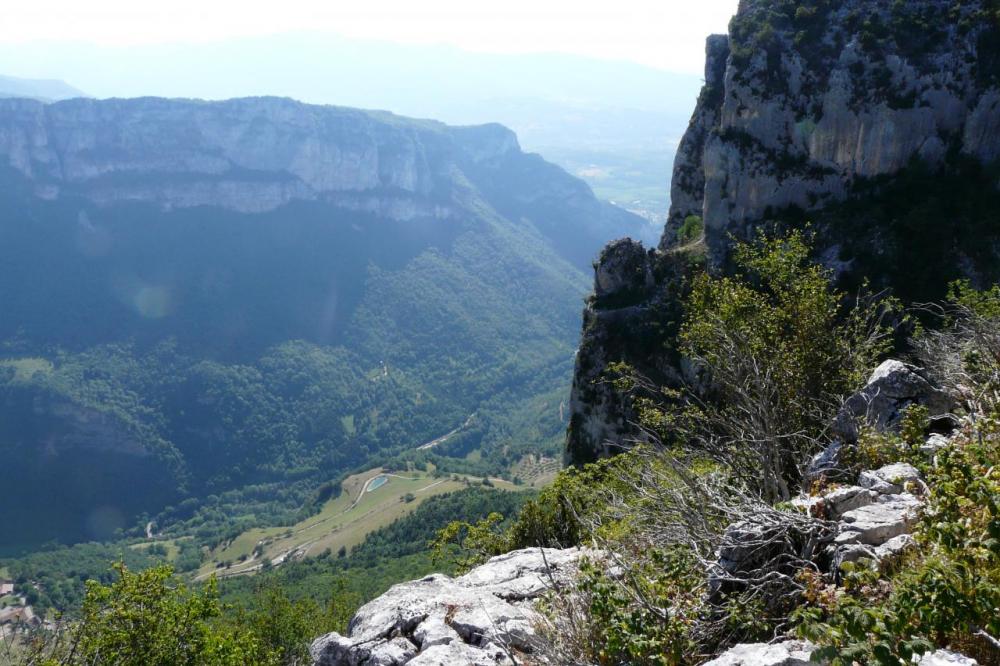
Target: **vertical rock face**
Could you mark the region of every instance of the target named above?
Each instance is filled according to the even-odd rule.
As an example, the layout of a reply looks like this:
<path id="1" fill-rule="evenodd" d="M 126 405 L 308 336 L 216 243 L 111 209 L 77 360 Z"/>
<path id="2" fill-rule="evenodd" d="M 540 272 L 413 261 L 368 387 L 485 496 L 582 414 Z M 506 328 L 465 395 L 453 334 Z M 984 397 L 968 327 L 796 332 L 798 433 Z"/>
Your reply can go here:
<path id="1" fill-rule="evenodd" d="M 926 301 L 938 296 L 927 293 L 962 275 L 986 284 L 1000 276 L 1000 228 L 981 219 L 994 219 L 1000 196 L 995 164 L 1000 158 L 1000 15 L 995 1 L 910 0 L 906 2 L 812 0 L 796 3 L 743 0 L 727 34 L 707 39 L 705 85 L 677 154 L 671 184 L 671 211 L 657 252 L 648 255 L 655 282 L 618 298 L 607 288 L 622 265 L 619 246 L 609 246 L 597 265 L 596 295 L 586 310 L 573 393 L 573 409 L 567 448 L 571 461 L 580 462 L 613 452 L 637 435 L 629 423 L 629 400 L 605 381 L 607 365 L 625 360 L 643 375 L 661 382 L 678 377 L 681 364 L 674 347 L 684 280 L 678 231 L 692 217 L 701 218 L 708 270 L 726 272 L 732 240 L 752 238 L 756 229 L 813 223 L 819 257 L 848 282 L 869 277 L 876 286 L 894 288 L 901 298 Z"/>
<path id="2" fill-rule="evenodd" d="M 501 127 L 449 128 L 439 123 L 408 121 L 385 114 L 333 107 L 310 106 L 279 98 L 248 98 L 216 103 L 152 98 L 121 100 L 76 99 L 49 105 L 26 99 L 0 99 L 0 157 L 35 183 L 39 192 L 74 191 L 100 203 L 147 200 L 168 207 L 216 206 L 241 212 L 264 212 L 295 200 L 338 200 L 356 207 L 376 206 L 373 191 L 386 200 L 386 193 L 434 212 L 429 203 L 418 198 L 445 197 L 456 161 L 476 162 L 520 151 L 513 133 Z M 387 209 L 390 217 L 413 216 L 398 205 Z"/>
<path id="3" fill-rule="evenodd" d="M 591 462 L 631 446 L 641 435 L 634 425 L 636 420 L 630 397 L 621 393 L 606 373 L 609 364 L 623 361 L 639 369 L 651 380 L 663 383 L 675 383 L 678 378 L 678 357 L 663 340 L 676 332 L 680 319 L 677 300 L 672 295 L 682 289 L 683 257 L 647 250 L 639 242 L 623 239 L 607 245 L 595 265 L 595 293 L 589 300 L 583 312 L 583 336 L 577 353 L 570 402 L 571 420 L 568 432 L 567 453 L 570 461 L 576 463 Z"/>
<path id="4" fill-rule="evenodd" d="M 105 209 L 116 205 L 151 204 L 164 211 L 209 207 L 235 213 L 264 214 L 302 201 L 401 222 L 428 221 L 462 222 L 485 203 L 510 220 L 529 220 L 575 265 L 585 268 L 603 243 L 621 233 L 640 233 L 649 226 L 640 218 L 597 199 L 587 185 L 536 155 L 523 153 L 513 132 L 498 124 L 454 128 L 435 121 L 408 119 L 384 112 L 302 104 L 291 99 L 263 97 L 212 102 L 154 98 L 97 100 L 75 99 L 49 104 L 30 99 L 0 98 L 0 177 L 13 176 L 27 183 L 36 198 L 51 200 L 76 196 Z"/>
<path id="5" fill-rule="evenodd" d="M 728 35 L 709 38 L 705 87 L 677 156 L 672 185 L 672 209 L 660 249 L 669 247 L 680 224 L 689 215 L 700 215 L 705 223 L 711 258 L 716 266 L 725 258 L 729 233 L 741 237 L 768 212 L 793 207 L 809 210 L 846 197 L 855 181 L 896 174 L 916 159 L 936 167 L 957 154 L 990 163 L 1000 157 L 1000 93 L 997 86 L 998 43 L 995 7 L 989 2 L 954 3 L 947 0 L 919 0 L 903 3 L 851 0 L 844 2 L 775 3 L 768 0 L 743 0 Z"/>
<path id="6" fill-rule="evenodd" d="M 704 155 L 712 130 L 718 124 L 720 107 L 725 88 L 726 65 L 729 55 L 729 35 L 713 35 L 708 38 L 706 50 L 705 84 L 687 131 L 684 135 L 676 153 L 673 175 L 671 182 L 671 207 L 668 221 L 659 249 L 666 250 L 674 243 L 677 229 L 689 215 L 702 216 L 705 185 Z"/>

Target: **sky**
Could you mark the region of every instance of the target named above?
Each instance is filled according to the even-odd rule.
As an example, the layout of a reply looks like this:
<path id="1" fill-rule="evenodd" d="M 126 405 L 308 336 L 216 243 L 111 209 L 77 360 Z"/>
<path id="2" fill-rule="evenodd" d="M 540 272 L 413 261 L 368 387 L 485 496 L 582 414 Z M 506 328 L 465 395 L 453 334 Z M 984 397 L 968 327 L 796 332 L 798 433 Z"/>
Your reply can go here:
<path id="1" fill-rule="evenodd" d="M 705 36 L 725 31 L 738 0 L 374 0 L 34 0 L 27 2 L 6 0 L 0 30 L 0 44 L 50 41 L 95 43 L 106 47 L 198 42 L 217 42 L 237 38 L 306 31 L 336 34 L 353 39 L 376 40 L 412 44 L 445 44 L 465 50 L 493 53 L 523 53 L 554 52 L 633 62 L 670 71 L 697 74 L 703 70 Z"/>

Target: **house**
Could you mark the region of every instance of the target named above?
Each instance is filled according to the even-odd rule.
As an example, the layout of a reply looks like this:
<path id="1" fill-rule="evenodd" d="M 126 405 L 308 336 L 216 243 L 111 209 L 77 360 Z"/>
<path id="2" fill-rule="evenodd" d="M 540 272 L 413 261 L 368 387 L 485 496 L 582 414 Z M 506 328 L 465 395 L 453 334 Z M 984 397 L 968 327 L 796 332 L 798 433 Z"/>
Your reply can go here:
<path id="1" fill-rule="evenodd" d="M 13 593 L 14 589 L 13 583 L 9 582 L 0 582 L 0 597 L 8 595 Z"/>
<path id="2" fill-rule="evenodd" d="M 28 624 L 32 624 L 36 622 L 36 616 L 30 606 L 13 606 L 4 609 L 0 609 L 0 626 L 7 624 L 16 624 L 21 623 Z"/>

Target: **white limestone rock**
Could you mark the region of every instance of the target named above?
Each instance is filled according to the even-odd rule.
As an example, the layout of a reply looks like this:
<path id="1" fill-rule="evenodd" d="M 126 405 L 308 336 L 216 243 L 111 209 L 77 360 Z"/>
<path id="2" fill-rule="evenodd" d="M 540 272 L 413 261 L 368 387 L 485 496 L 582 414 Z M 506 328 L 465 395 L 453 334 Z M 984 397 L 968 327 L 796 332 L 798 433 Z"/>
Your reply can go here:
<path id="1" fill-rule="evenodd" d="M 948 13 L 953 6 L 938 0 L 909 0 L 905 4 L 949 27 L 915 59 L 904 44 L 881 41 L 882 56 L 865 47 L 857 30 L 858 21 L 887 19 L 887 3 L 874 0 L 847 0 L 826 5 L 814 19 L 823 26 L 823 34 L 799 44 L 796 22 L 787 31 L 777 28 L 776 41 L 783 45 L 777 58 L 754 45 L 752 28 L 708 39 L 704 89 L 679 148 L 672 179 L 671 208 L 660 249 L 668 249 L 685 217 L 694 214 L 704 217 L 710 262 L 722 267 L 733 235 L 745 237 L 769 213 L 793 205 L 809 210 L 845 198 L 856 180 L 898 173 L 917 157 L 934 166 L 948 162 L 946 146 L 956 145 L 963 154 L 988 164 L 1000 157 L 1000 91 L 977 73 L 992 64 L 978 61 L 968 45 L 992 27 L 985 21 L 974 21 L 977 3 L 963 5 L 960 19 Z M 769 19 L 770 4 L 741 1 L 734 24 L 759 25 Z M 973 25 L 971 36 L 955 28 L 961 20 Z M 879 76 L 886 76 L 886 90 L 873 81 Z"/>
<path id="2" fill-rule="evenodd" d="M 885 501 L 858 508 L 842 515 L 841 534 L 856 538 L 858 543 L 875 546 L 879 546 L 900 535 L 909 533 L 918 516 L 918 511 L 923 503 L 913 495 L 904 494 L 885 497 Z"/>
<path id="3" fill-rule="evenodd" d="M 595 294 L 599 299 L 625 293 L 640 294 L 654 285 L 654 279 L 651 260 L 642 244 L 629 238 L 624 238 L 610 243 L 603 249 L 595 267 Z"/>
<path id="4" fill-rule="evenodd" d="M 935 433 L 929 436 L 924 444 L 920 448 L 921 452 L 930 455 L 936 454 L 939 451 L 949 446 L 949 439 L 943 435 Z"/>
<path id="5" fill-rule="evenodd" d="M 314 640 L 311 653 L 316 666 L 353 666 L 357 664 L 385 666 L 447 664 L 511 664 L 509 653 L 530 653 L 535 647 L 537 615 L 531 602 L 555 586 L 567 585 L 575 577 L 581 557 L 599 558 L 599 552 L 579 549 L 533 549 L 515 551 L 496 557 L 458 578 L 435 574 L 419 580 L 397 585 L 360 609 L 350 623 L 347 637 L 332 633 Z"/>
<path id="6" fill-rule="evenodd" d="M 846 486 L 834 490 L 823 495 L 822 499 L 825 509 L 826 517 L 831 520 L 837 520 L 845 513 L 869 505 L 875 501 L 876 493 L 860 486 Z"/>
<path id="7" fill-rule="evenodd" d="M 800 641 L 788 641 L 783 643 L 771 644 L 743 644 L 735 646 L 718 657 L 704 664 L 703 666 L 816 666 L 814 662 L 810 662 L 810 657 L 815 648 L 811 643 Z"/>
<path id="8" fill-rule="evenodd" d="M 910 534 L 902 534 L 875 548 L 875 558 L 880 561 L 890 560 L 916 548 L 917 544 L 915 538 Z"/>
<path id="9" fill-rule="evenodd" d="M 958 653 L 946 650 L 939 650 L 924 655 L 918 659 L 915 658 L 915 662 L 920 666 L 978 666 L 978 662 L 972 659 Z"/>
<path id="10" fill-rule="evenodd" d="M 875 470 L 865 471 L 860 474 L 858 482 L 861 487 L 869 489 L 881 494 L 898 494 L 906 490 L 908 484 L 921 482 L 919 473 L 913 466 L 906 463 L 894 463 Z"/>
<path id="11" fill-rule="evenodd" d="M 879 430 L 889 430 L 897 427 L 904 411 L 909 405 L 921 405 L 927 408 L 930 416 L 938 416 L 948 412 L 954 404 L 949 396 L 933 386 L 917 372 L 918 368 L 897 360 L 886 360 L 872 373 L 865 387 L 846 400 L 834 426 L 835 434 L 846 441 L 853 441 L 857 438 L 859 425 L 862 421 Z"/>
<path id="12" fill-rule="evenodd" d="M 402 127 L 387 115 L 337 107 L 305 105 L 288 99 L 260 97 L 211 102 L 149 98 L 122 100 L 73 99 L 49 105 L 26 99 L 0 99 L 0 159 L 36 183 L 84 197 L 101 205 L 123 202 L 149 202 L 167 209 L 210 205 L 245 213 L 267 212 L 293 201 L 331 201 L 343 207 L 399 219 L 422 217 L 448 218 L 453 210 L 434 201 L 430 194 L 447 184 L 460 164 L 482 162 L 520 151 L 515 134 L 498 125 L 465 128 L 429 127 L 415 129 Z"/>

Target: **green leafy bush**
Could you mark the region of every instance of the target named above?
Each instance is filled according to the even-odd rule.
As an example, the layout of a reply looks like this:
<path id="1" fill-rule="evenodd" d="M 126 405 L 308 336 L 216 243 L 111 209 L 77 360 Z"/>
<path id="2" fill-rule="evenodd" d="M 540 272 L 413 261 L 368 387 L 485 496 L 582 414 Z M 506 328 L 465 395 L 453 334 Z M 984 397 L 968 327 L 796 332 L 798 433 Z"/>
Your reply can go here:
<path id="1" fill-rule="evenodd" d="M 213 579 L 200 591 L 190 591 L 175 578 L 169 566 L 159 566 L 135 574 L 119 563 L 115 568 L 120 578 L 107 587 L 91 580 L 88 584 L 80 619 L 46 640 L 39 640 L 32 645 L 23 663 L 56 666 L 111 664 L 123 666 L 173 666 L 177 664 L 204 666 L 279 665 L 279 655 L 267 649 L 248 628 L 220 625 L 221 608 Z"/>
<path id="2" fill-rule="evenodd" d="M 983 663 L 996 663 L 996 650 L 987 637 L 1000 635 L 1000 471 L 996 466 L 1000 456 L 1000 415 L 989 415 L 967 429 L 949 448 L 939 452 L 935 466 L 928 468 L 929 503 L 915 532 L 922 550 L 894 575 L 880 578 L 877 571 L 858 566 L 849 574 L 844 594 L 819 595 L 798 613 L 799 634 L 825 646 L 820 655 L 831 659 L 833 666 L 848 666 L 854 662 L 887 666 L 900 666 L 910 662 L 911 656 L 939 647 L 951 645 L 983 658 Z"/>
<path id="3" fill-rule="evenodd" d="M 726 277 L 703 276 L 696 278 L 686 305 L 684 324 L 681 331 L 682 352 L 702 374 L 701 386 L 691 387 L 678 397 L 684 409 L 668 411 L 666 419 L 649 424 L 660 429 L 664 441 L 698 449 L 756 487 L 770 500 L 789 500 L 798 486 L 801 464 L 822 445 L 818 437 L 835 414 L 839 398 L 854 389 L 890 344 L 888 316 L 895 306 L 892 300 L 851 299 L 834 287 L 830 271 L 810 261 L 810 247 L 803 233 L 796 232 L 772 240 L 761 235 L 755 243 L 740 244 L 734 249 L 735 276 Z"/>
<path id="4" fill-rule="evenodd" d="M 701 217 L 696 215 L 691 215 L 686 217 L 683 223 L 678 229 L 677 233 L 678 243 L 685 244 L 691 243 L 700 239 L 704 231 L 704 225 Z"/>

